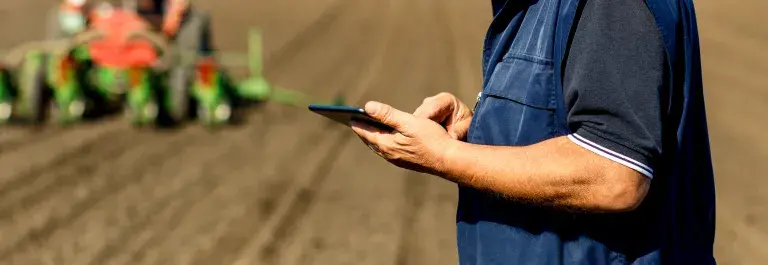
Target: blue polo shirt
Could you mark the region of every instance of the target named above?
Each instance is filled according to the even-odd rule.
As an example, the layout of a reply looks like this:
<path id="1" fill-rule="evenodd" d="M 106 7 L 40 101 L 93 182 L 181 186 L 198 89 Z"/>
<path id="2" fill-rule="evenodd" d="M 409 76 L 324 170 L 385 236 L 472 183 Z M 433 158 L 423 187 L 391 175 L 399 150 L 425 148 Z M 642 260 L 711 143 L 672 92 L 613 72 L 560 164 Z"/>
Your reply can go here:
<path id="1" fill-rule="evenodd" d="M 494 19 L 488 30 L 483 55 L 484 84 L 466 141 L 478 144 L 517 146 L 528 145 L 563 135 L 584 148 L 651 178 L 650 192 L 639 208 L 631 212 L 615 214 L 574 213 L 505 199 L 501 196 L 460 186 L 457 229 L 460 264 L 715 264 L 712 249 L 714 234 L 714 185 L 702 91 L 698 39 L 693 6 L 690 0 L 509 0 L 493 0 Z"/>

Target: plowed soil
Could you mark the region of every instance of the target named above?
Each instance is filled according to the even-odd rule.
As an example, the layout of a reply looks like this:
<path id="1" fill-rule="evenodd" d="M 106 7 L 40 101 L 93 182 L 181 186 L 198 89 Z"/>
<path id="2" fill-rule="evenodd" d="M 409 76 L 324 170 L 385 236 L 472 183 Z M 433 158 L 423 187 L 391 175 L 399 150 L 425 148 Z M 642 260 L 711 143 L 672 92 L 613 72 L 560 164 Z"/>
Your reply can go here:
<path id="1" fill-rule="evenodd" d="M 350 131 L 304 110 L 270 104 L 249 111 L 245 124 L 212 133 L 194 125 L 173 131 L 136 130 L 118 118 L 66 128 L 0 128 L 0 245 L 0 264 L 334 264 L 456 264 L 454 223 L 456 187 L 446 181 L 397 169 L 374 156 Z M 423 98 L 444 91 L 452 92 L 471 103 L 480 86 L 480 52 L 485 28 L 490 20 L 489 2 L 456 0 L 394 0 L 390 1 L 314 0 L 275 1 L 259 0 L 200 0 L 197 7 L 212 13 L 217 47 L 226 52 L 245 52 L 247 29 L 258 26 L 264 30 L 266 75 L 277 85 L 327 99 L 342 91 L 353 104 L 376 99 L 406 110 L 413 110 Z M 702 39 L 705 80 L 710 129 L 718 180 L 718 229 L 717 256 L 721 264 L 761 264 L 768 259 L 768 165 L 767 114 L 768 98 L 768 32 L 762 11 L 768 10 L 768 1 L 748 0 L 732 3 L 727 1 L 701 0 L 697 3 Z M 4 0 L 0 2 L 0 49 L 42 37 L 44 13 L 54 0 Z"/>

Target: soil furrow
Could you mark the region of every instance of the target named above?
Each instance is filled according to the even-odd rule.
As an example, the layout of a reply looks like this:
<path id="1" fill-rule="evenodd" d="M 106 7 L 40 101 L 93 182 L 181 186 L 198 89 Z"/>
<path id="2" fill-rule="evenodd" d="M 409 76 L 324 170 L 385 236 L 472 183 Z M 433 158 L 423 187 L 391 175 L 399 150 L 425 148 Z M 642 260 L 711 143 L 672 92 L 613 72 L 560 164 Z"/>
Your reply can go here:
<path id="1" fill-rule="evenodd" d="M 261 233 L 253 240 L 252 244 L 259 247 L 253 247 L 247 248 L 257 252 L 260 264 L 277 264 L 286 240 L 292 239 L 296 229 L 316 200 L 317 193 L 321 190 L 324 182 L 329 176 L 331 170 L 344 149 L 353 137 L 347 129 L 337 133 L 334 143 L 327 152 L 323 155 L 324 159 L 318 164 L 309 169 L 309 176 L 300 183 L 294 184 L 278 207 L 285 209 L 280 213 L 271 217 L 267 224 L 275 224 L 268 229 L 263 231 L 268 234 Z M 382 68 L 385 56 L 390 44 L 392 33 L 391 25 L 385 24 L 377 42 L 376 50 L 370 52 L 376 55 L 368 64 L 364 71 L 358 75 L 357 84 L 350 86 L 357 88 L 349 102 L 357 102 L 368 97 L 378 85 L 379 72 Z M 374 8 L 380 13 L 382 9 L 391 12 L 391 7 L 387 8 Z"/>
<path id="2" fill-rule="evenodd" d="M 142 232 L 149 229 L 148 226 L 157 219 L 161 217 L 160 214 L 164 212 L 172 213 L 168 221 L 167 230 L 163 231 L 154 231 L 153 240 L 159 240 L 164 234 L 168 233 L 186 218 L 187 214 L 191 208 L 202 200 L 218 186 L 220 182 L 210 180 L 217 175 L 210 175 L 209 167 L 222 166 L 220 162 L 220 157 L 213 158 L 200 161 L 208 161 L 201 167 L 203 172 L 199 174 L 200 177 L 194 180 L 175 193 L 170 194 L 159 200 L 155 200 L 150 210 L 140 216 L 139 222 L 133 221 L 129 227 L 123 228 L 118 236 L 99 251 L 95 256 L 88 264 L 97 265 L 107 264 L 110 259 L 120 251 L 127 241 L 132 239 L 137 232 Z M 167 206 L 178 201 L 181 205 L 174 211 L 166 211 Z M 141 254 L 143 249 L 153 246 L 151 241 L 141 247 L 137 253 Z M 196 196 L 184 196 L 184 194 L 189 194 L 197 190 Z M 187 198 L 182 201 L 177 198 Z"/>
<path id="3" fill-rule="evenodd" d="M 270 231 L 272 240 L 269 241 L 261 248 L 260 253 L 261 262 L 265 264 L 275 264 L 275 255 L 279 253 L 283 240 L 291 238 L 296 225 L 305 215 L 307 211 L 315 201 L 316 194 L 322 187 L 323 182 L 327 179 L 331 169 L 340 155 L 341 151 L 352 139 L 348 133 L 344 132 L 343 134 L 339 134 L 333 142 L 331 149 L 326 152 L 318 167 L 311 176 L 308 183 L 299 187 L 297 192 L 291 196 L 296 198 L 292 200 L 285 214 L 280 217 L 279 225 Z"/>
<path id="4" fill-rule="evenodd" d="M 270 75 L 273 70 L 284 69 L 283 64 L 298 53 L 303 48 L 319 36 L 333 29 L 332 25 L 340 18 L 345 10 L 349 11 L 349 4 L 358 2 L 349 0 L 337 0 L 334 4 L 323 11 L 316 21 L 300 31 L 292 38 L 286 42 L 276 51 L 265 56 L 265 74 Z"/>
<path id="5" fill-rule="evenodd" d="M 106 264 L 110 261 L 121 262 L 117 259 L 125 260 L 132 257 L 131 263 L 141 262 L 142 258 L 146 256 L 146 251 L 150 248 L 154 248 L 169 238 L 164 237 L 173 233 L 178 227 L 191 213 L 193 208 L 206 199 L 209 194 L 215 191 L 217 187 L 224 185 L 219 177 L 223 173 L 219 172 L 234 165 L 227 163 L 242 157 L 239 150 L 245 146 L 231 143 L 216 151 L 217 156 L 210 158 L 211 153 L 201 152 L 194 152 L 202 157 L 186 157 L 173 160 L 175 167 L 183 167 L 182 163 L 200 160 L 202 164 L 188 167 L 179 173 L 189 172 L 199 170 L 200 180 L 193 182 L 207 184 L 205 189 L 191 199 L 187 196 L 169 196 L 166 200 L 179 200 L 184 197 L 184 202 L 174 214 L 164 211 L 167 217 L 163 218 L 154 218 L 147 221 L 145 225 L 132 229 L 123 230 L 120 235 L 109 243 L 108 247 L 101 250 L 90 264 Z M 261 131 L 256 127 L 252 127 L 248 130 L 243 132 L 232 132 L 239 134 L 233 136 L 228 133 L 226 137 L 233 141 L 242 141 L 244 136 Z M 147 226 L 156 220 L 167 220 L 166 228 L 160 231 L 153 231 Z M 150 236 L 143 238 L 136 238 L 135 233 L 142 233 L 148 231 L 154 232 Z M 138 243 L 138 248 L 127 253 L 125 247 Z M 234 164 L 237 170 L 247 165 L 247 163 Z M 128 254 L 121 257 L 116 257 L 121 252 Z M 257 145 L 250 148 L 258 148 Z M 150 216 L 155 217 L 155 213 Z"/>
<path id="6" fill-rule="evenodd" d="M 295 149 L 286 154 L 292 154 L 285 157 L 288 159 L 283 159 L 277 164 L 276 171 L 280 173 L 286 181 L 290 181 L 296 178 L 291 172 L 295 172 L 296 168 L 296 162 L 306 160 L 306 157 L 311 154 L 318 155 L 309 150 L 315 150 L 318 145 L 317 143 L 333 132 L 334 127 L 339 128 L 339 126 L 331 122 L 326 122 L 329 127 L 318 130 L 314 130 L 308 135 L 301 137 Z M 255 231 L 248 229 L 229 232 L 224 233 L 226 236 L 217 240 L 216 246 L 226 247 L 228 252 L 233 252 L 238 253 L 237 249 L 244 247 L 248 240 L 244 241 L 242 234 L 263 233 L 268 233 L 271 231 L 260 229 Z M 319 83 L 322 84 L 330 81 L 329 77 L 333 76 L 336 81 L 355 78 L 351 71 L 349 75 L 339 75 L 337 70 L 334 75 L 331 70 L 328 74 L 320 75 L 321 79 Z M 220 256 L 203 255 L 197 259 L 198 264 L 210 264 L 214 259 L 221 263 Z M 328 64 L 332 69 L 336 69 L 343 65 L 337 58 L 336 63 Z M 278 191 L 274 192 L 284 198 L 279 199 L 280 203 L 284 201 L 286 196 L 291 196 L 283 192 Z M 360 47 L 362 43 L 357 43 L 350 41 L 345 44 L 351 47 Z M 254 201 L 251 205 L 249 209 L 253 210 L 263 202 Z M 346 52 L 345 56 L 336 57 L 338 58 L 349 58 L 354 55 Z M 364 52 L 363 48 L 355 48 L 356 53 Z M 350 86 L 337 86 L 330 88 L 350 88 Z M 243 227 L 235 221 L 232 227 Z M 287 185 L 276 185 L 279 187 L 290 187 Z M 255 229 L 259 227 L 255 225 L 250 225 Z M 361 25 L 358 30 L 365 30 Z M 246 217 L 239 219 L 246 221 Z M 367 44 L 372 40 L 366 40 Z M 321 155 L 318 157 L 323 157 L 327 155 Z M 347 69 L 352 69 L 347 65 Z M 361 56 L 366 53 L 362 53 Z M 317 81 L 312 83 L 318 83 Z M 217 251 L 211 252 L 216 253 Z"/>
<path id="7" fill-rule="evenodd" d="M 12 155 L 0 156 L 0 168 L 12 169 L 5 171 L 0 171 L 0 194 L 4 194 L 9 190 L 8 187 L 19 187 L 34 180 L 34 176 L 41 175 L 52 167 L 57 167 L 70 161 L 75 160 L 77 156 L 87 153 L 92 149 L 101 144 L 106 140 L 118 136 L 125 127 L 114 123 L 107 123 L 98 127 L 88 126 L 71 130 L 57 136 L 25 146 L 14 151 Z"/>
<path id="8" fill-rule="evenodd" d="M 49 168 L 20 178 L 28 181 L 21 183 L 13 183 L 4 187 L 0 194 L 0 222 L 19 212 L 32 206 L 39 201 L 49 197 L 58 190 L 63 190 L 85 180 L 95 178 L 95 171 L 109 165 L 112 160 L 121 156 L 130 151 L 132 146 L 143 145 L 145 140 L 152 139 L 145 135 L 128 134 L 127 137 L 118 137 L 116 142 L 106 143 L 93 142 L 82 149 L 83 155 L 71 155 L 67 161 L 62 161 Z"/>
<path id="9" fill-rule="evenodd" d="M 125 188 L 126 184 L 148 177 L 146 172 L 163 165 L 165 161 L 162 159 L 174 153 L 178 153 L 184 150 L 184 146 L 181 148 L 175 148 L 162 149 L 159 151 L 166 151 L 150 155 L 141 156 L 140 160 L 135 160 L 131 163 L 132 167 L 125 171 L 108 174 L 102 176 L 108 178 L 100 182 L 103 188 L 92 190 L 83 198 L 74 203 L 67 210 L 65 214 L 51 217 L 42 226 L 31 229 L 8 247 L 0 251 L 0 260 L 6 259 L 7 257 L 30 247 L 38 242 L 45 242 L 56 230 L 67 226 L 76 220 L 93 207 L 101 202 L 107 197 L 111 196 L 118 190 Z M 177 140 L 168 143 L 173 147 L 177 147 L 174 145 L 183 141 Z M 134 177 L 137 175 L 141 176 L 138 178 Z M 106 170 L 113 171 L 107 168 Z"/>
<path id="10" fill-rule="evenodd" d="M 15 194 L 22 193 L 31 185 L 53 181 L 50 178 L 56 178 L 60 172 L 73 172 L 72 175 L 81 172 L 87 172 L 96 167 L 98 159 L 94 160 L 93 153 L 97 152 L 104 156 L 99 158 L 104 158 L 109 159 L 121 154 L 124 148 L 134 143 L 120 139 L 115 146 L 96 140 L 84 144 L 75 149 L 67 151 L 59 156 L 46 167 L 37 167 L 7 182 L 2 186 L 0 186 L 0 199 L 3 199 L 0 203 L 0 220 L 4 214 L 2 205 L 8 204 L 14 202 L 7 198 Z M 116 131 L 104 137 L 110 137 L 119 135 L 121 133 Z M 49 179 L 44 179 L 47 175 Z M 105 149 L 99 150 L 101 148 Z"/>
<path id="11" fill-rule="evenodd" d="M 14 128 L 18 130 L 10 133 L 3 134 L 0 139 L 0 155 L 12 152 L 17 149 L 31 143 L 49 138 L 66 131 L 61 128 L 39 128 L 35 129 L 31 128 Z"/>

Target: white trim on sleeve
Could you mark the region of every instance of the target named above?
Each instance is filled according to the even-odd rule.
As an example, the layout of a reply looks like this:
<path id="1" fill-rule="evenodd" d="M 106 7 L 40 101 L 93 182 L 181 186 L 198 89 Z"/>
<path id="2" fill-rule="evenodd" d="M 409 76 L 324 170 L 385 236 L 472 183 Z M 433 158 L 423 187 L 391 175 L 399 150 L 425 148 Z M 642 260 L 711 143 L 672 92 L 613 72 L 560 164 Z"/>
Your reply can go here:
<path id="1" fill-rule="evenodd" d="M 653 178 L 653 169 L 650 167 L 644 164 L 626 156 L 595 143 L 579 135 L 575 134 L 572 134 L 567 136 L 570 140 L 579 145 L 590 151 L 635 170 L 650 178 Z"/>

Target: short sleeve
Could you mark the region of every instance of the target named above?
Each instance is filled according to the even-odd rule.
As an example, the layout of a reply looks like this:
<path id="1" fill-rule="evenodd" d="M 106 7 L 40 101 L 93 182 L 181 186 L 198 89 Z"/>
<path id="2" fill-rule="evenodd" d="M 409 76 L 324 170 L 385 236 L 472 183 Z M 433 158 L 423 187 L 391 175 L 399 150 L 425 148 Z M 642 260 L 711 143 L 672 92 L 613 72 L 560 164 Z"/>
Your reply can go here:
<path id="1" fill-rule="evenodd" d="M 597 154 L 633 169 L 649 177 L 653 177 L 654 165 L 661 153 L 661 131 L 664 96 L 667 90 L 667 78 L 666 55 L 662 39 L 653 17 L 643 1 L 629 0 L 588 0 L 584 6 L 575 28 L 566 58 L 563 78 L 564 94 L 568 111 L 568 125 L 573 133 L 567 137 L 577 144 Z"/>

